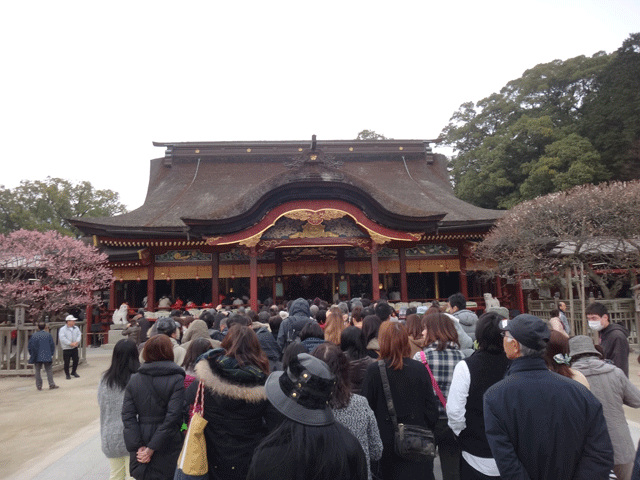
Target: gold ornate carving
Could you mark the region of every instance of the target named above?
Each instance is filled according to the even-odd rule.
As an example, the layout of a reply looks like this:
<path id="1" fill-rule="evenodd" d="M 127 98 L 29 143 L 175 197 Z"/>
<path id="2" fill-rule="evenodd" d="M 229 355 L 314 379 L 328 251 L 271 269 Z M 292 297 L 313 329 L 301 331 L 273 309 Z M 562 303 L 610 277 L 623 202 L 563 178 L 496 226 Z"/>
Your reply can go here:
<path id="1" fill-rule="evenodd" d="M 318 225 L 327 220 L 331 220 L 341 218 L 347 215 L 347 213 L 339 210 L 331 209 L 323 209 L 315 211 L 314 210 L 303 210 L 296 210 L 290 211 L 284 214 L 285 217 L 297 220 L 302 220 L 314 225 Z"/>
<path id="2" fill-rule="evenodd" d="M 258 234 L 243 240 L 239 242 L 239 245 L 245 246 L 249 248 L 255 247 L 260 241 L 261 233 Z"/>
<path id="3" fill-rule="evenodd" d="M 369 229 L 369 233 L 372 240 L 377 244 L 383 244 L 388 242 L 392 240 L 391 238 L 377 233 Z"/>
<path id="4" fill-rule="evenodd" d="M 419 241 L 422 239 L 423 235 L 424 234 L 418 233 L 408 233 L 408 235 L 417 241 Z"/>
<path id="5" fill-rule="evenodd" d="M 219 236 L 216 236 L 218 237 L 206 237 L 206 244 L 209 245 L 215 245 L 217 241 L 221 238 L 223 237 Z"/>
<path id="6" fill-rule="evenodd" d="M 260 248 L 267 249 L 273 248 L 282 243 L 283 243 L 283 240 L 273 239 L 275 240 L 269 240 L 261 241 L 260 244 Z"/>
<path id="7" fill-rule="evenodd" d="M 302 226 L 303 231 L 295 233 L 289 236 L 290 239 L 299 238 L 320 238 L 336 237 L 340 236 L 331 232 L 325 232 L 325 225 L 321 223 L 319 224 L 314 224 L 308 221 L 308 222 Z"/>

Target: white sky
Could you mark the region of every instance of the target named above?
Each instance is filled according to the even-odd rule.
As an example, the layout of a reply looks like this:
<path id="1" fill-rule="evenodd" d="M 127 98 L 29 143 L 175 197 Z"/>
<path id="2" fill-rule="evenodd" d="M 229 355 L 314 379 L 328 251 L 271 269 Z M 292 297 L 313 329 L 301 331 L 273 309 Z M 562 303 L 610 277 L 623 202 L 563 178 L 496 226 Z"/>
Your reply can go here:
<path id="1" fill-rule="evenodd" d="M 307 140 L 315 133 L 319 140 L 351 139 L 366 128 L 396 139 L 435 139 L 462 102 L 480 100 L 539 63 L 617 49 L 630 33 L 640 31 L 640 1 L 632 0 L 447 1 L 276 1 L 78 1 L 41 1 L 7 1 L 0 3 L 0 60 L 0 144 L 3 165 L 0 183 L 12 189 L 23 179 L 36 180 L 51 176 L 77 181 L 88 180 L 97 188 L 114 190 L 131 210 L 142 204 L 147 190 L 150 159 L 164 156 L 164 149 L 152 147 L 152 141 Z"/>

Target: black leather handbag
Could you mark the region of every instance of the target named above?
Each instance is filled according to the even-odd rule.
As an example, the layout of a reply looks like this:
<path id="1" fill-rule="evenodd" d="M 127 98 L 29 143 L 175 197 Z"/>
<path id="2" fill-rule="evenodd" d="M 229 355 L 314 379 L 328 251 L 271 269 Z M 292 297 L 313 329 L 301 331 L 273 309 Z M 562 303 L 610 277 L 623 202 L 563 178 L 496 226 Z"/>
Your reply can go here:
<path id="1" fill-rule="evenodd" d="M 432 460 L 435 456 L 436 452 L 435 439 L 432 431 L 425 427 L 414 425 L 399 424 L 392 399 L 385 365 L 383 360 L 379 360 L 378 365 L 380 369 L 381 377 L 384 391 L 390 416 L 394 430 L 394 435 L 395 453 L 399 456 L 407 460 L 417 462 L 426 462 Z"/>

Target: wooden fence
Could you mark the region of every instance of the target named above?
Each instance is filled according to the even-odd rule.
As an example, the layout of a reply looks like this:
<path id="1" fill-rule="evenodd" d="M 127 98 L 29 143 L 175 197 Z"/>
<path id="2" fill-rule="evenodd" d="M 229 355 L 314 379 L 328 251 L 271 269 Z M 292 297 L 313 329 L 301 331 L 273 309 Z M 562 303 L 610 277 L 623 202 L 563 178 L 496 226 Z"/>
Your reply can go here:
<path id="1" fill-rule="evenodd" d="M 608 310 L 610 322 L 622 324 L 630 333 L 629 338 L 629 342 L 633 344 L 638 344 L 638 332 L 636 324 L 635 300 L 631 299 L 613 299 L 611 300 L 599 299 L 596 301 L 606 306 Z M 582 306 L 580 300 L 559 299 L 558 302 L 564 302 L 567 306 L 566 316 L 570 323 L 571 327 L 571 335 L 586 335 L 590 336 L 592 334 L 582 317 Z M 528 300 L 528 309 L 529 313 L 543 319 L 547 320 L 551 318 L 550 312 L 554 309 L 557 309 L 557 305 L 554 299 L 546 300 Z M 571 309 L 573 303 L 574 318 L 571 318 Z"/>
<path id="2" fill-rule="evenodd" d="M 25 325 L 17 327 L 14 325 L 0 325 L 0 376 L 19 375 L 26 376 L 35 375 L 33 365 L 28 363 L 29 358 L 28 345 L 29 337 L 38 330 L 36 325 Z M 52 366 L 54 371 L 62 370 L 63 366 L 63 357 L 62 350 L 58 340 L 58 333 L 60 328 L 66 324 L 63 322 L 52 322 L 47 324 L 56 345 L 56 349 L 53 356 Z M 79 349 L 80 364 L 86 361 L 86 321 L 76 323 L 82 334 Z M 12 336 L 12 332 L 15 332 L 15 340 Z"/>

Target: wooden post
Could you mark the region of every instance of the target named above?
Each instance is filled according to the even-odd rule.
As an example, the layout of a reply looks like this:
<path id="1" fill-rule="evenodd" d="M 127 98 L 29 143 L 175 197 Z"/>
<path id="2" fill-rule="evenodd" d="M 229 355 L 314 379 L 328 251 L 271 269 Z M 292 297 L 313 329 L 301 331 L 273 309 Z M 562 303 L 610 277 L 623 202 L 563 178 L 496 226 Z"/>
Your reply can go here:
<path id="1" fill-rule="evenodd" d="M 434 272 L 434 284 L 435 300 L 438 300 L 438 302 L 440 297 L 439 284 L 439 272 L 435 271 L 437 272 Z"/>
<path id="2" fill-rule="evenodd" d="M 147 303 L 146 310 L 151 311 L 155 311 L 157 303 L 156 302 L 155 276 L 155 265 L 153 259 L 147 268 Z"/>
<path id="3" fill-rule="evenodd" d="M 520 313 L 525 313 L 525 307 L 523 291 L 520 278 L 518 277 L 516 284 L 517 295 L 518 303 L 518 307 L 520 311 Z"/>
<path id="4" fill-rule="evenodd" d="M 256 250 L 253 246 L 250 250 L 250 307 L 254 312 L 258 312 L 258 299 L 257 270 L 257 254 Z"/>
<path id="5" fill-rule="evenodd" d="M 211 291 L 212 299 L 211 303 L 215 306 L 220 305 L 219 278 L 219 252 L 212 252 L 211 263 Z"/>
<path id="6" fill-rule="evenodd" d="M 460 259 L 460 275 L 459 279 L 460 291 L 467 301 L 469 298 L 468 294 L 467 271 L 467 260 L 465 256 L 461 254 Z"/>
<path id="7" fill-rule="evenodd" d="M 407 274 L 406 267 L 406 252 L 405 248 L 398 248 L 399 255 L 400 271 L 400 294 L 402 302 L 408 302 Z"/>
<path id="8" fill-rule="evenodd" d="M 378 246 L 372 239 L 371 244 L 371 267 L 372 289 L 372 301 L 376 302 L 380 299 L 379 282 L 380 284 L 379 275 L 379 267 L 377 251 L 378 251 Z"/>
<path id="9" fill-rule="evenodd" d="M 116 288 L 115 284 L 116 280 L 115 280 L 111 282 L 110 289 L 109 305 L 109 309 L 114 310 L 115 310 L 116 306 L 116 298 L 115 300 L 116 292 Z"/>
<path id="10" fill-rule="evenodd" d="M 282 252 L 279 250 L 275 250 L 275 276 L 273 282 L 273 296 L 274 304 L 278 305 L 277 304 L 277 287 L 278 277 L 280 282 L 284 285 L 284 281 L 282 275 Z"/>

